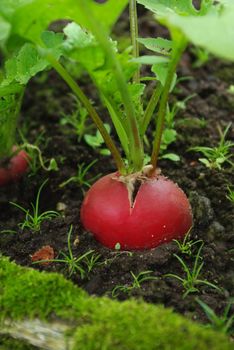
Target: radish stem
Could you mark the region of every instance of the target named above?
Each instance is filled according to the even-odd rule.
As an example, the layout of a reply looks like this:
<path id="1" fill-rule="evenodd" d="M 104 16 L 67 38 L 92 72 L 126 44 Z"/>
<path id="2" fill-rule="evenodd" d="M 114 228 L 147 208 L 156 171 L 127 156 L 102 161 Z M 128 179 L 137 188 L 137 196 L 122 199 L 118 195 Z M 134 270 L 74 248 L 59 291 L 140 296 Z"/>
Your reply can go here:
<path id="1" fill-rule="evenodd" d="M 85 95 L 76 82 L 58 61 L 52 56 L 48 54 L 47 59 L 53 67 L 64 80 L 75 94 L 80 100 L 83 104 L 87 110 L 90 116 L 100 132 L 115 161 L 117 168 L 121 173 L 125 173 L 125 168 L 123 160 L 121 156 L 112 139 L 108 133 L 101 119 L 87 97 Z"/>

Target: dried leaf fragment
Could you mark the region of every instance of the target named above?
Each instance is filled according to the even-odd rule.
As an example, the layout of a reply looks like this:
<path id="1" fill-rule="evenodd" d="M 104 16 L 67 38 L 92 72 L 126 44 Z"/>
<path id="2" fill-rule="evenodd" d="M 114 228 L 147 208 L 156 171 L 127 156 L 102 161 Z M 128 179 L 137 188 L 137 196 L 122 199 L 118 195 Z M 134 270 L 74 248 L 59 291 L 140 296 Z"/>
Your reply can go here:
<path id="1" fill-rule="evenodd" d="M 44 260 L 50 260 L 54 259 L 55 253 L 54 254 L 54 250 L 51 246 L 47 245 L 45 246 L 44 246 L 33 254 L 31 257 L 32 262 L 34 262 Z M 39 264 L 45 266 L 50 264 L 52 263 L 48 261 L 44 261 Z"/>

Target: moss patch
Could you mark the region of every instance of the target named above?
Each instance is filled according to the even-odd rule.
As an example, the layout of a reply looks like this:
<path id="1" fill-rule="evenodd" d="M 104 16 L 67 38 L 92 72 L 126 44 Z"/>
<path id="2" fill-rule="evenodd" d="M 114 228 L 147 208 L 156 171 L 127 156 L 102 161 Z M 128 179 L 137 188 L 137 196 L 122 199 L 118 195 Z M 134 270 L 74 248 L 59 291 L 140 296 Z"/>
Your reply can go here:
<path id="1" fill-rule="evenodd" d="M 44 319 L 56 316 L 63 319 L 71 321 L 75 326 L 74 335 L 75 343 L 73 350 L 79 349 L 88 350 L 117 350 L 167 350 L 171 349 L 186 350 L 198 349 L 202 350 L 215 349 L 231 350 L 232 346 L 224 335 L 215 332 L 200 325 L 194 323 L 164 307 L 131 300 L 124 302 L 113 301 L 107 298 L 91 298 L 85 292 L 57 274 L 42 273 L 21 267 L 9 262 L 7 258 L 1 258 L 0 263 L 0 278 L 1 282 L 0 293 L 1 319 L 7 318 L 20 319 L 27 317 L 38 317 Z"/>
<path id="2" fill-rule="evenodd" d="M 29 344 L 27 344 L 24 342 L 7 337 L 4 336 L 0 338 L 0 350 L 36 350 L 39 349 Z"/>

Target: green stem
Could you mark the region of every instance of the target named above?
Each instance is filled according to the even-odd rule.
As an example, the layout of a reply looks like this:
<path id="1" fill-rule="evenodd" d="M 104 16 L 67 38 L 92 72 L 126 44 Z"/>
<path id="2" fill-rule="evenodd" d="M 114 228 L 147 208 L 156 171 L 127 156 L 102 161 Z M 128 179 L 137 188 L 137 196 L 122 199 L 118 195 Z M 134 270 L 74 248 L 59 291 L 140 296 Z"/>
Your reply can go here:
<path id="1" fill-rule="evenodd" d="M 53 67 L 64 80 L 79 99 L 87 110 L 90 116 L 100 132 L 115 161 L 117 167 L 120 172 L 123 173 L 125 172 L 125 168 L 123 160 L 118 150 L 112 140 L 105 127 L 101 119 L 87 97 L 85 95 L 78 85 L 75 81 L 58 61 L 52 56 L 48 54 L 47 59 Z"/>
<path id="2" fill-rule="evenodd" d="M 131 37 L 131 41 L 133 49 L 133 57 L 135 58 L 139 57 L 139 44 L 137 40 L 138 36 L 138 24 L 137 11 L 137 7 L 136 0 L 130 0 L 129 3 L 130 26 Z M 140 66 L 138 66 L 137 70 L 133 78 L 133 81 L 136 83 L 140 83 Z"/>
<path id="3" fill-rule="evenodd" d="M 160 82 L 159 81 L 151 97 L 144 114 L 142 123 L 140 135 L 143 137 L 146 131 L 151 119 L 157 105 L 162 92 L 163 88 Z"/>
<path id="4" fill-rule="evenodd" d="M 153 143 L 153 149 L 151 157 L 151 163 L 153 166 L 153 172 L 157 167 L 157 165 L 160 148 L 161 141 L 166 113 L 166 109 L 170 90 L 171 86 L 177 66 L 177 65 L 186 46 L 186 41 L 184 37 L 182 37 L 179 43 L 175 48 L 172 54 L 172 57 L 169 65 L 168 70 L 166 81 L 163 90 L 159 106 L 159 110 L 157 120 L 157 124 L 155 136 Z"/>
<path id="5" fill-rule="evenodd" d="M 131 98 L 126 80 L 121 66 L 117 58 L 116 53 L 113 48 L 111 44 L 110 40 L 102 26 L 101 22 L 96 20 L 87 1 L 88 0 L 81 0 L 83 13 L 89 27 L 95 35 L 99 43 L 102 47 L 106 55 L 107 60 L 112 67 L 115 78 L 119 91 L 121 95 L 126 114 L 127 126 L 128 129 L 127 132 L 129 136 L 129 143 L 130 153 L 133 169 L 135 172 L 141 169 L 143 165 L 143 145 L 139 133 L 134 107 Z"/>
<path id="6" fill-rule="evenodd" d="M 15 136 L 19 114 L 21 106 L 24 93 L 24 87 L 19 87 L 19 89 L 14 93 L 7 95 L 6 96 L 4 101 L 5 103 L 1 109 L 0 114 L 1 112 L 0 119 L 0 158 L 11 156 L 12 154 L 12 147 L 15 143 Z"/>

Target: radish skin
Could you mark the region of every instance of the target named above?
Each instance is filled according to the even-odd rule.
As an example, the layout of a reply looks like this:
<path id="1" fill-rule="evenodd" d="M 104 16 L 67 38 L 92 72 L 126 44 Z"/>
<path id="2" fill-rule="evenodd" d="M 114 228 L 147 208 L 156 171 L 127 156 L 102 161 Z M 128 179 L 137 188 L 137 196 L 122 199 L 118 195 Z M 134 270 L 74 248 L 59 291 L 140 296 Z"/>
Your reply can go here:
<path id="1" fill-rule="evenodd" d="M 27 172 L 28 168 L 29 156 L 24 150 L 21 150 L 13 156 L 9 161 L 8 166 L 0 168 L 0 187 L 2 187 L 10 183 L 18 180 Z M 17 146 L 13 146 L 12 150 L 13 152 L 17 152 Z"/>
<path id="2" fill-rule="evenodd" d="M 129 250 L 153 248 L 163 243 L 183 237 L 192 226 L 192 211 L 188 199 L 182 190 L 174 183 L 161 175 L 156 175 L 143 181 L 138 191 L 135 199 L 131 206 L 129 199 L 129 194 L 126 185 L 122 182 L 118 180 L 118 174 L 114 173 L 103 177 L 94 184 L 87 193 L 82 205 L 81 212 L 81 220 L 85 229 L 92 232 L 95 238 L 105 246 L 114 249 L 117 243 L 124 250 Z"/>
<path id="3" fill-rule="evenodd" d="M 27 153 L 23 150 L 22 150 L 12 157 L 10 161 L 9 166 L 10 175 L 12 180 L 15 181 L 19 179 L 26 173 L 28 169 L 28 165 L 29 157 Z"/>

